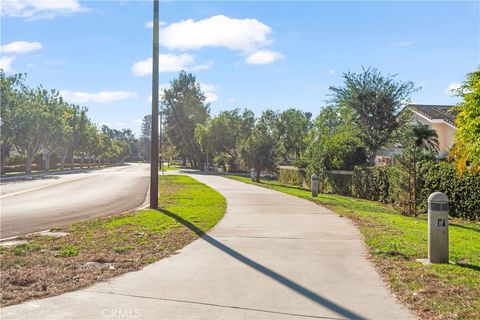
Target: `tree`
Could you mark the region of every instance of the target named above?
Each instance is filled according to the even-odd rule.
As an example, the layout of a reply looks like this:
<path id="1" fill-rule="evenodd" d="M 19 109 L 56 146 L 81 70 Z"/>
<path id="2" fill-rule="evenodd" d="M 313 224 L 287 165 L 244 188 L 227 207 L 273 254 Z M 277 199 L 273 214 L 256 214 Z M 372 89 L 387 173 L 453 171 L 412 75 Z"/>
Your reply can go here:
<path id="1" fill-rule="evenodd" d="M 139 141 L 139 146 L 140 152 L 142 156 L 145 161 L 150 161 L 151 157 L 151 115 L 146 115 L 142 120 L 141 131 L 141 135 Z"/>
<path id="2" fill-rule="evenodd" d="M 229 164 L 236 170 L 237 160 L 239 153 L 240 142 L 247 137 L 248 137 L 255 123 L 254 113 L 246 108 L 242 114 L 239 108 L 234 110 L 221 112 L 218 116 L 208 119 L 206 123 L 197 125 L 195 132 L 195 137 L 198 143 L 201 147 L 203 151 L 209 154 L 222 157 L 227 154 Z"/>
<path id="3" fill-rule="evenodd" d="M 307 136 L 308 146 L 305 155 L 305 159 L 312 172 L 321 175 L 327 170 L 344 169 L 351 170 L 356 165 L 365 163 L 365 151 L 362 140 L 360 138 L 360 129 L 354 120 L 354 114 L 351 109 L 345 107 L 333 106 L 328 106 L 323 109 L 315 120 Z"/>
<path id="4" fill-rule="evenodd" d="M 14 127 L 17 121 L 18 110 L 20 101 L 20 95 L 23 93 L 25 74 L 15 74 L 8 77 L 0 68 L 0 106 L 1 104 L 0 113 L 0 148 L 1 152 L 0 156 L 1 168 L 1 174 L 5 174 L 5 166 L 13 144 L 14 136 Z"/>
<path id="5" fill-rule="evenodd" d="M 240 151 L 240 157 L 245 167 L 255 169 L 256 175 L 256 181 L 259 181 L 261 171 L 275 168 L 276 151 L 275 150 L 276 142 L 272 134 L 271 129 L 267 124 L 271 114 L 270 112 L 264 112 L 248 137 L 242 141 L 239 151 Z"/>
<path id="6" fill-rule="evenodd" d="M 291 108 L 284 111 L 279 115 L 278 120 L 277 129 L 279 141 L 278 141 L 279 153 L 285 163 L 288 162 L 288 158 L 292 157 L 297 160 L 306 147 L 305 137 L 310 127 L 310 121 L 312 114 L 308 112 L 303 112 L 299 110 Z"/>
<path id="7" fill-rule="evenodd" d="M 421 199 L 419 191 L 421 188 L 421 182 L 419 178 L 419 162 L 422 160 L 433 160 L 438 152 L 438 141 L 436 131 L 425 125 L 419 124 L 414 126 L 407 125 L 397 131 L 398 140 L 402 145 L 404 150 L 402 154 L 395 157 L 397 170 L 399 171 L 395 178 L 396 190 L 396 204 L 403 212 L 418 217 L 418 205 Z"/>
<path id="8" fill-rule="evenodd" d="M 43 159 L 43 169 L 48 170 L 50 169 L 50 161 L 52 154 L 57 153 L 59 149 L 62 145 L 62 141 L 64 132 L 64 124 L 62 120 L 64 110 L 63 107 L 63 101 L 59 94 L 59 92 L 55 90 L 51 90 L 49 94 L 46 95 L 46 114 L 48 126 L 43 127 L 45 131 L 43 134 L 45 139 L 41 148 Z"/>
<path id="9" fill-rule="evenodd" d="M 395 80 L 396 75 L 382 75 L 377 69 L 363 68 L 363 72 L 358 74 L 349 72 L 343 74 L 344 84 L 342 87 L 330 87 L 332 94 L 332 102 L 340 106 L 344 106 L 350 108 L 355 111 L 355 121 L 361 130 L 361 137 L 367 149 L 368 158 L 370 163 L 374 163 L 376 153 L 378 149 L 386 144 L 390 139 L 392 134 L 398 127 L 397 116 L 398 112 L 412 93 L 417 90 L 411 81 L 403 82 Z"/>
<path id="10" fill-rule="evenodd" d="M 32 163 L 33 159 L 45 142 L 47 138 L 49 126 L 49 117 L 47 104 L 48 92 L 41 87 L 34 89 L 26 88 L 19 96 L 20 101 L 18 111 L 16 123 L 13 127 L 14 133 L 14 145 L 19 152 L 24 155 L 26 160 L 25 165 L 25 172 L 29 173 L 32 169 Z"/>
<path id="11" fill-rule="evenodd" d="M 197 125 L 205 122 L 208 117 L 209 111 L 209 106 L 197 80 L 194 75 L 181 71 L 178 78 L 172 80 L 170 88 L 164 90 L 162 99 L 163 111 L 165 118 L 165 132 L 169 140 L 173 143 L 184 159 L 189 158 L 192 166 L 201 166 L 202 156 L 201 149 L 195 139 L 195 129 Z"/>
<path id="12" fill-rule="evenodd" d="M 476 174 L 480 172 L 480 84 L 480 67 L 477 70 L 467 75 L 467 79 L 457 91 L 458 95 L 463 98 L 463 102 L 458 105 L 459 114 L 456 120 L 458 129 L 455 136 L 456 142 L 450 154 L 450 158 L 455 160 L 457 171 L 461 173 L 470 168 L 472 172 Z"/>

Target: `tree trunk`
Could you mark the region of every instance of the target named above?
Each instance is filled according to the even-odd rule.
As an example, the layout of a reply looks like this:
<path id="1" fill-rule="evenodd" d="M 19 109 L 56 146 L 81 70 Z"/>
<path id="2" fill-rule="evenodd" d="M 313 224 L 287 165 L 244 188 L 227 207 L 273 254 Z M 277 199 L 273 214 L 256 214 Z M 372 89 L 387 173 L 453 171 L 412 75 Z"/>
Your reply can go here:
<path id="1" fill-rule="evenodd" d="M 6 172 L 6 163 L 9 153 L 9 147 L 5 144 L 1 146 L 0 167 L 1 174 L 5 174 Z"/>
<path id="2" fill-rule="evenodd" d="M 26 167 L 25 172 L 27 173 L 31 173 L 32 168 L 32 164 L 33 156 L 32 157 L 31 153 L 27 152 L 26 157 Z"/>
<path id="3" fill-rule="evenodd" d="M 260 182 L 260 178 L 261 168 L 257 166 L 258 167 L 255 167 L 256 174 L 255 176 L 255 180 L 256 182 Z"/>
<path id="4" fill-rule="evenodd" d="M 48 171 L 49 169 L 50 171 L 50 162 L 51 154 L 52 153 L 48 152 L 46 153 L 45 153 L 43 157 L 44 159 L 44 169 Z"/>
<path id="5" fill-rule="evenodd" d="M 82 153 L 81 157 L 80 168 L 83 169 L 84 159 L 84 154 Z"/>

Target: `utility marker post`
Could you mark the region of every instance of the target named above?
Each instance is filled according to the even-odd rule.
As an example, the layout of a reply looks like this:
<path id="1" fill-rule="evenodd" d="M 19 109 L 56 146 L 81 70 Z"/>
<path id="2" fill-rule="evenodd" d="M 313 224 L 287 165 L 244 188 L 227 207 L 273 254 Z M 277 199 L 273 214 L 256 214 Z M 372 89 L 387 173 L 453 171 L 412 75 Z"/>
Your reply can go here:
<path id="1" fill-rule="evenodd" d="M 312 197 L 317 197 L 318 195 L 318 179 L 319 179 L 317 175 L 316 174 L 312 174 L 311 179 L 311 193 Z"/>
<path id="2" fill-rule="evenodd" d="M 428 199 L 428 259 L 429 263 L 449 263 L 449 250 L 448 227 L 448 221 L 449 203 L 448 198 L 444 193 L 438 192 L 433 192 Z"/>
<path id="3" fill-rule="evenodd" d="M 152 107 L 151 140 L 151 153 L 150 188 L 150 209 L 158 209 L 158 158 L 159 154 L 158 149 L 158 119 L 159 97 L 159 0 L 153 0 L 154 7 L 153 8 L 154 12 L 153 25 L 153 58 L 152 79 Z"/>

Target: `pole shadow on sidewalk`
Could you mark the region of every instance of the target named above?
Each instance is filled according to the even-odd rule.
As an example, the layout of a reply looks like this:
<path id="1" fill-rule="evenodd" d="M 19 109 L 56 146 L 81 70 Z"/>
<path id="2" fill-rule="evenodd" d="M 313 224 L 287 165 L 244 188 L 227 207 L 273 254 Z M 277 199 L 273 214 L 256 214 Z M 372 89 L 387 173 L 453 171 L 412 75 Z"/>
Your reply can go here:
<path id="1" fill-rule="evenodd" d="M 234 258 L 248 266 L 260 272 L 283 285 L 313 301 L 318 304 L 327 308 L 348 319 L 363 320 L 366 318 L 335 303 L 327 299 L 322 297 L 308 289 L 272 270 L 256 262 L 218 241 L 207 234 L 202 230 L 190 222 L 175 214 L 167 210 L 160 209 L 159 211 L 168 216 L 174 219 L 194 232 L 206 242 Z"/>

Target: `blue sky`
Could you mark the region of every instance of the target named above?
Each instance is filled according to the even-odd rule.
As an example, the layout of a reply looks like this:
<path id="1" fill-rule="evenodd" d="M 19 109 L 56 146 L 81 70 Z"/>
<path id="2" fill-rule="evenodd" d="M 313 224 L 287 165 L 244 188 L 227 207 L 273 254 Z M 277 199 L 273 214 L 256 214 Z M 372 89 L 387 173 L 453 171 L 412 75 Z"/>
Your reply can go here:
<path id="1" fill-rule="evenodd" d="M 194 73 L 211 102 L 212 114 L 237 107 L 250 108 L 258 114 L 267 108 L 282 109 L 293 107 L 317 114 L 326 103 L 329 85 L 341 85 L 343 71 L 361 71 L 362 66 L 373 66 L 385 73 L 398 74 L 398 80 L 411 80 L 422 89 L 411 97 L 414 102 L 428 104 L 452 104 L 459 101 L 447 91 L 464 80 L 464 76 L 480 65 L 480 6 L 478 2 L 325 2 L 321 1 L 299 2 L 252 1 L 246 2 L 179 2 L 160 2 L 161 32 L 161 84 L 168 84 L 182 68 Z M 2 48 L 0 65 L 9 72 L 27 72 L 29 84 L 61 90 L 66 100 L 87 106 L 93 122 L 117 128 L 130 128 L 139 133 L 140 119 L 149 112 L 151 85 L 150 67 L 152 31 L 148 24 L 152 19 L 152 3 L 142 1 L 66 1 L 2 0 L 1 39 Z"/>

